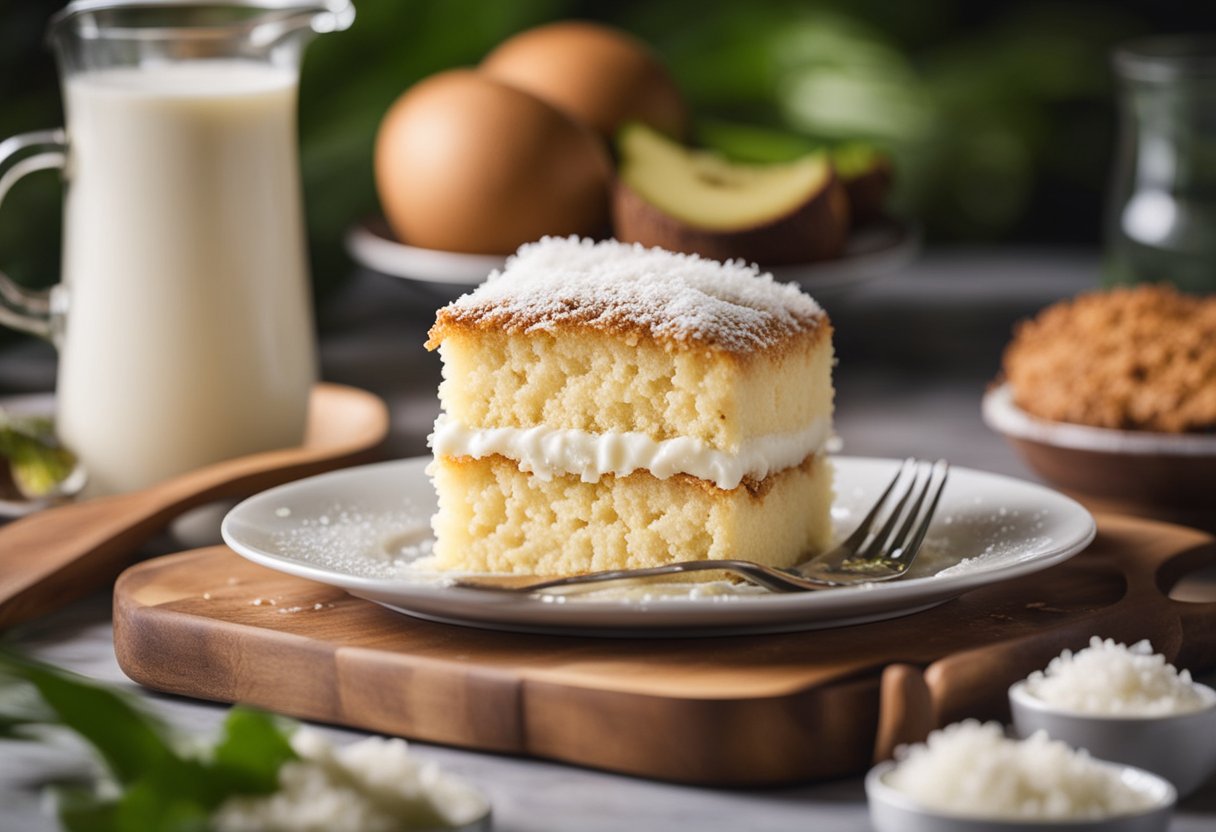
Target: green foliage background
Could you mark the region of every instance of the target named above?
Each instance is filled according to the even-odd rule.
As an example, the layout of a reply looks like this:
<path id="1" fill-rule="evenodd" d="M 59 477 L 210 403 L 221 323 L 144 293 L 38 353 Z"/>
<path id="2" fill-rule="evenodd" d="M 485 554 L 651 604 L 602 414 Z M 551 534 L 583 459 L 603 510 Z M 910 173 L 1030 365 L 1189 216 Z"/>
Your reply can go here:
<path id="1" fill-rule="evenodd" d="M 358 19 L 350 31 L 321 37 L 309 49 L 302 82 L 301 123 L 303 170 L 316 285 L 324 292 L 349 271 L 340 240 L 352 219 L 377 210 L 371 172 L 371 146 L 379 118 L 399 92 L 429 73 L 451 66 L 472 64 L 509 33 L 564 16 L 593 18 L 620 25 L 650 42 L 666 58 L 699 117 L 708 124 L 750 123 L 809 139 L 866 138 L 887 149 L 898 161 L 898 205 L 923 220 L 930 240 L 1095 241 L 1113 131 L 1112 93 L 1107 60 L 1109 45 L 1148 27 L 1110 2 L 998 4 L 981 13 L 961 0 L 898 3 L 875 0 L 750 0 L 746 3 L 693 0 L 598 2 L 574 0 L 356 0 Z M 54 65 L 41 40 L 48 16 L 62 3 L 4 0 L 0 5 L 0 135 L 57 125 L 61 118 Z M 21 282 L 45 286 L 58 271 L 60 191 L 53 174 L 40 174 L 18 187 L 0 213 L 0 265 Z"/>

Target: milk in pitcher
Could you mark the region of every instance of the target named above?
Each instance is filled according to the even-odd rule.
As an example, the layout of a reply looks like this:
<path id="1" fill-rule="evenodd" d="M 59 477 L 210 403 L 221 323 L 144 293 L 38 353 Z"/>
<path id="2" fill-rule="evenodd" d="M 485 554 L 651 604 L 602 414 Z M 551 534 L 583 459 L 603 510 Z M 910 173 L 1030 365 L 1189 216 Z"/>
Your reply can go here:
<path id="1" fill-rule="evenodd" d="M 65 224 L 64 277 L 68 305 L 58 381 L 58 428 L 63 441 L 81 456 L 93 494 L 132 490 L 219 459 L 301 443 L 315 364 L 298 168 L 295 114 L 296 73 L 267 64 L 232 60 L 191 61 L 80 72 L 66 80 L 69 152 Z"/>

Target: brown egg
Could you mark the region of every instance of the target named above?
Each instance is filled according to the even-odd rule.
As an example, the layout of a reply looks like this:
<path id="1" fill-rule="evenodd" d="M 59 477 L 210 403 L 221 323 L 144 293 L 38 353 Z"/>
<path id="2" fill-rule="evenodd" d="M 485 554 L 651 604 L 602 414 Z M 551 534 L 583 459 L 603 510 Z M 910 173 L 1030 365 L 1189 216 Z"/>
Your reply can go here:
<path id="1" fill-rule="evenodd" d="M 503 42 L 482 61 L 481 72 L 543 98 L 610 138 L 625 121 L 639 120 L 678 139 L 686 133 L 688 115 L 682 96 L 663 64 L 648 46 L 627 33 L 610 27 L 585 22 L 565 21 L 538 27 L 521 33 Z"/>
<path id="2" fill-rule="evenodd" d="M 612 162 L 600 139 L 586 127 L 532 95 L 467 70 L 452 70 L 429 77 L 405 92 L 386 113 L 377 134 L 374 164 L 377 188 L 388 223 L 403 242 L 421 247 L 470 253 L 505 254 L 544 235 L 598 235 L 606 228 Z"/>

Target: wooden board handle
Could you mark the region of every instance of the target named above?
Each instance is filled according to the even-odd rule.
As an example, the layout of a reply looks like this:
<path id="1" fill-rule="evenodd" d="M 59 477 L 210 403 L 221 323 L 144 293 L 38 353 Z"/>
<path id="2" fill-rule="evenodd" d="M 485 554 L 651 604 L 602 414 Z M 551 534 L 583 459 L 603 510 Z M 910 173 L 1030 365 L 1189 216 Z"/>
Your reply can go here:
<path id="1" fill-rule="evenodd" d="M 1216 602 L 1188 603 L 1169 599 L 1169 592 L 1181 579 L 1195 570 L 1216 565 L 1216 540 L 1196 531 L 1193 545 L 1180 551 L 1177 546 L 1156 547 L 1149 534 L 1141 542 L 1141 547 L 1109 562 L 1127 576 L 1125 594 L 1117 603 L 1095 610 L 1093 614 L 1021 639 L 960 652 L 934 662 L 924 670 L 924 683 L 930 693 L 930 713 L 906 714 L 905 719 L 938 727 L 969 717 L 1004 720 L 1008 718 L 1007 687 L 1045 665 L 1065 649 L 1077 650 L 1086 646 L 1093 635 L 1126 643 L 1149 639 L 1155 650 L 1181 666 L 1209 667 L 1216 664 Z M 916 733 L 911 726 L 893 726 L 890 730 L 903 736 Z M 1104 517 L 1104 526 L 1117 522 L 1116 518 Z M 1139 528 L 1151 528 L 1158 524 L 1142 523 Z M 1179 527 L 1169 527 L 1176 540 Z M 1042 579 L 1050 580 L 1051 572 L 1045 572 Z"/>
<path id="2" fill-rule="evenodd" d="M 1182 667 L 1210 667 L 1216 664 L 1216 581 L 1206 581 L 1202 597 L 1209 600 L 1172 600 L 1173 609 L 1179 622 L 1179 648 L 1173 659 Z M 1196 545 L 1163 564 L 1156 574 L 1156 583 L 1167 596 L 1187 576 L 1201 570 L 1210 575 L 1216 566 L 1216 540 Z"/>
<path id="3" fill-rule="evenodd" d="M 879 716 L 873 758 L 875 764 L 892 758 L 897 746 L 922 741 L 934 727 L 932 696 L 920 668 L 901 663 L 888 665 L 883 671 L 880 683 Z"/>

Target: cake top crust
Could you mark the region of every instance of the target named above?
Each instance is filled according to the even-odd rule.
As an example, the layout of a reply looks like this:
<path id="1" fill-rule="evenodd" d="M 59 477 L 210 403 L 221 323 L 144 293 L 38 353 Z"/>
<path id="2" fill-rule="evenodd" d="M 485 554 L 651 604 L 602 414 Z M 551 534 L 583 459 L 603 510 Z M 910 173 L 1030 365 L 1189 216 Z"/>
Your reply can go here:
<path id="1" fill-rule="evenodd" d="M 778 283 L 771 275 L 740 261 L 723 262 L 613 240 L 597 242 L 588 239 L 548 237 L 523 246 L 474 291 L 440 309 L 426 348 L 435 349 L 448 327 L 469 327 L 519 333 L 579 328 L 626 335 L 637 334 L 676 346 L 705 348 L 743 354 L 769 349 L 796 335 L 819 329 L 827 321 L 821 306 L 794 285 Z"/>

